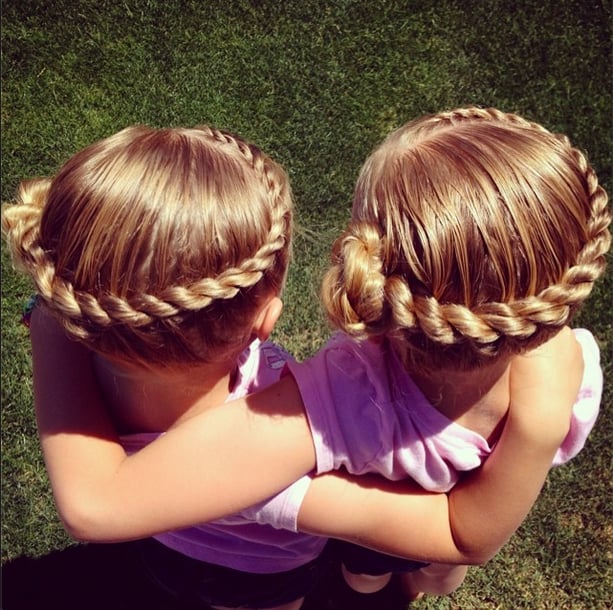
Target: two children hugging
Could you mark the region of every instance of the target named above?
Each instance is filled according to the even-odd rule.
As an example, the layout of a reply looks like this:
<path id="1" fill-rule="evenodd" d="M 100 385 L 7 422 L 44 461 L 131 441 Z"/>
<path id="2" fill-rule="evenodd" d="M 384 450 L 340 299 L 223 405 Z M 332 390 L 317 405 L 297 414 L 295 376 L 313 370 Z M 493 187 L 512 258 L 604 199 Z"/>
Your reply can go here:
<path id="1" fill-rule="evenodd" d="M 60 516 L 73 536 L 87 541 L 147 538 L 145 561 L 156 582 L 187 603 L 219 607 L 298 608 L 329 565 L 321 560 L 326 536 L 386 552 L 386 556 L 336 542 L 333 553 L 349 587 L 339 591 L 338 607 L 381 607 L 379 594 L 395 571 L 408 600 L 424 592 L 446 594 L 462 582 L 465 564 L 485 562 L 506 542 L 528 513 L 552 464 L 565 462 L 579 452 L 596 419 L 602 385 L 597 346 L 590 332 L 567 327 L 602 272 L 610 242 L 608 201 L 585 157 L 565 139 L 521 118 L 494 110 L 469 108 L 416 119 L 391 134 L 366 161 L 358 178 L 350 225 L 333 247 L 333 260 L 323 287 L 323 300 L 336 334 L 315 357 L 298 364 L 267 339 L 282 309 L 280 295 L 290 256 L 291 196 L 285 172 L 256 147 L 231 134 L 207 128 L 155 130 L 131 127 L 74 155 L 54 178 L 23 187 L 21 202 L 3 209 L 3 230 L 15 262 L 33 278 L 40 299 L 31 323 L 37 417 L 42 447 Z"/>

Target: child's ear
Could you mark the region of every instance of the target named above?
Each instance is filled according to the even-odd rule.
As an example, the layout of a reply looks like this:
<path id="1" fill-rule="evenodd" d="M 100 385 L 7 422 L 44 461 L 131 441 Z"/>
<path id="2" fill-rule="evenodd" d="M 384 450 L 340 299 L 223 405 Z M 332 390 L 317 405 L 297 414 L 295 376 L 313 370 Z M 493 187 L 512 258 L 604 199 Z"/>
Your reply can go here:
<path id="1" fill-rule="evenodd" d="M 262 341 L 267 340 L 282 312 L 283 307 L 283 303 L 279 297 L 275 296 L 270 299 L 260 311 L 253 326 L 253 333 Z"/>

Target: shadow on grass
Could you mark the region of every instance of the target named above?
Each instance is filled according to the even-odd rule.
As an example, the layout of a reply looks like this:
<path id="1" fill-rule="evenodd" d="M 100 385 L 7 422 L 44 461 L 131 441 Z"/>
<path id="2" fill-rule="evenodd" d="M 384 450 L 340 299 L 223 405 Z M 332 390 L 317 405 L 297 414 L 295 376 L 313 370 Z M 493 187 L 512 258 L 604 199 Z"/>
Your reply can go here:
<path id="1" fill-rule="evenodd" d="M 197 610 L 207 610 L 207 606 L 200 604 L 196 606 L 177 601 L 152 584 L 144 572 L 138 541 L 112 544 L 79 544 L 38 557 L 20 557 L 1 566 L 2 594 L 1 610 Z M 326 567 L 319 583 L 307 597 L 301 610 L 350 610 L 363 603 L 362 596 L 351 592 L 344 584 L 333 553 L 325 553 Z M 380 609 L 407 607 L 402 602 L 402 595 L 396 581 L 392 581 L 385 589 L 375 594 L 378 598 L 372 598 L 373 604 L 368 606 Z"/>
<path id="2" fill-rule="evenodd" d="M 2 610 L 42 610 L 51 609 L 74 610 L 172 610 L 175 604 L 158 590 L 151 586 L 142 570 L 138 548 L 134 542 L 111 544 L 89 544 L 77 545 L 36 558 L 20 557 L 2 565 Z"/>

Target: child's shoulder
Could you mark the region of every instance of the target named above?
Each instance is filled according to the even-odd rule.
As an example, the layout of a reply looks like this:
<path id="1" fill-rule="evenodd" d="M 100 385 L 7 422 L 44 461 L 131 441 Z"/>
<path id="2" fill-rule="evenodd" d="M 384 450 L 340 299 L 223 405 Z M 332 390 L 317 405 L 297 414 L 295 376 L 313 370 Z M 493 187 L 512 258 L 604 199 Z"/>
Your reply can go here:
<path id="1" fill-rule="evenodd" d="M 263 341 L 255 340 L 246 348 L 239 358 L 235 383 L 230 398 L 236 398 L 254 392 L 278 381 L 287 362 L 293 361 L 293 357 L 283 348 L 277 344 L 270 341 Z"/>
<path id="2" fill-rule="evenodd" d="M 589 330 L 582 328 L 573 329 L 573 333 L 582 350 L 584 365 L 583 377 L 578 401 L 581 402 L 581 398 L 593 397 L 596 409 L 600 402 L 603 389 L 604 380 L 604 376 L 602 368 L 600 364 L 600 349 L 597 340 Z"/>
<path id="3" fill-rule="evenodd" d="M 600 349 L 597 341 L 593 334 L 588 329 L 582 328 L 575 328 L 571 330 L 582 349 L 584 355 L 584 359 L 592 361 L 598 364 L 600 360 Z"/>
<path id="4" fill-rule="evenodd" d="M 304 396 L 310 393 L 321 396 L 328 391 L 333 392 L 332 402 L 337 404 L 346 400 L 355 402 L 357 394 L 367 402 L 367 396 L 379 404 L 387 403 L 392 401 L 397 389 L 406 386 L 409 378 L 405 371 L 400 368 L 387 345 L 370 340 L 357 340 L 341 332 L 334 334 L 323 348 L 311 357 L 302 362 L 289 362 L 288 367 Z"/>
<path id="5" fill-rule="evenodd" d="M 584 362 L 583 376 L 579 392 L 573 407 L 570 427 L 566 436 L 554 458 L 553 465 L 559 465 L 565 463 L 577 455 L 583 448 L 597 420 L 600 410 L 604 380 L 603 372 L 600 363 L 600 350 L 596 338 L 589 330 L 582 328 L 575 328 L 573 333 L 581 348 Z"/>
<path id="6" fill-rule="evenodd" d="M 268 367 L 274 370 L 281 369 L 284 367 L 286 362 L 294 360 L 294 357 L 284 348 L 278 344 L 271 341 L 266 341 L 262 342 L 258 342 L 257 350 L 259 348 L 260 358 L 264 360 L 264 364 Z"/>

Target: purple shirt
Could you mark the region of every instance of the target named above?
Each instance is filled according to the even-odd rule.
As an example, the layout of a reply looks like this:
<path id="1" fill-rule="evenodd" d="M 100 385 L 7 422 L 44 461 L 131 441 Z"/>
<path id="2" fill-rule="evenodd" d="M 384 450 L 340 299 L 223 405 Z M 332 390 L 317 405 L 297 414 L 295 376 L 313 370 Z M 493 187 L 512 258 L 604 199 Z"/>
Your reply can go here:
<path id="1" fill-rule="evenodd" d="M 303 399 L 314 439 L 317 458 L 317 472 L 322 473 L 342 467 L 355 474 L 374 472 L 393 480 L 411 477 L 426 490 L 446 492 L 455 485 L 461 472 L 478 468 L 493 450 L 481 435 L 450 420 L 428 402 L 391 349 L 384 344 L 367 341 L 359 343 L 339 333 L 314 357 L 302 363 L 288 362 L 287 367 L 297 382 Z M 585 365 L 583 381 L 574 407 L 569 433 L 555 456 L 554 465 L 568 461 L 581 450 L 595 422 L 599 410 L 603 381 L 597 344 L 589 331 L 577 328 L 575 335 L 582 348 Z"/>

